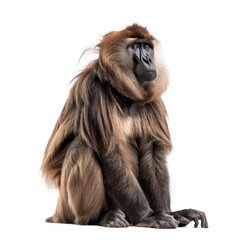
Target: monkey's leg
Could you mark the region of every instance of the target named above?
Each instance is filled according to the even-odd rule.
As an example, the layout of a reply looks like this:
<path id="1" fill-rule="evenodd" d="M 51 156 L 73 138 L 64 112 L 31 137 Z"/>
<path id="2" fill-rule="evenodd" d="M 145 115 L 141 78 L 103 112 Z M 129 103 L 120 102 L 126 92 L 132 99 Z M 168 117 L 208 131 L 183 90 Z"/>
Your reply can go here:
<path id="1" fill-rule="evenodd" d="M 62 170 L 60 190 L 59 198 L 57 207 L 56 212 L 52 218 L 54 222 L 68 222 L 78 224 L 87 224 L 97 219 L 102 209 L 104 202 L 105 195 L 101 169 L 92 151 L 85 145 L 80 142 L 78 138 L 75 138 L 68 149 Z"/>

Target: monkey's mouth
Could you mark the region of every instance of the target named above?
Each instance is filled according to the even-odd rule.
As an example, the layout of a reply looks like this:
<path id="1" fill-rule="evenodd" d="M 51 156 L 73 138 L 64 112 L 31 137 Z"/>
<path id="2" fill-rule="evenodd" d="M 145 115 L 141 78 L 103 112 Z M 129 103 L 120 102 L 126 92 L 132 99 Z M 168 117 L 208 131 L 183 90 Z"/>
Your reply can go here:
<path id="1" fill-rule="evenodd" d="M 137 77 L 140 82 L 151 82 L 156 79 L 157 75 L 156 71 L 154 70 L 148 70 L 150 71 L 145 71 L 138 75 Z"/>

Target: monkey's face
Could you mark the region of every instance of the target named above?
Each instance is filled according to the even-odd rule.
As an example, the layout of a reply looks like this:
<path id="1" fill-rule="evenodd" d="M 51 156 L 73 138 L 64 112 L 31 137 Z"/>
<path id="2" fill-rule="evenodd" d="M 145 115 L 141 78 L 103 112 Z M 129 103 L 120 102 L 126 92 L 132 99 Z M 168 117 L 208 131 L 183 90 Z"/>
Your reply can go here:
<path id="1" fill-rule="evenodd" d="M 149 101 L 161 95 L 167 87 L 168 79 L 167 73 L 161 55 L 159 42 L 144 28 L 136 24 L 134 24 L 121 31 L 114 31 L 104 35 L 102 41 L 97 45 L 99 49 L 99 60 L 101 69 L 104 70 L 103 79 L 111 84 L 113 88 L 114 88 L 123 95 L 137 101 Z"/>
<path id="2" fill-rule="evenodd" d="M 133 61 L 133 71 L 137 79 L 140 83 L 145 82 L 150 82 L 156 79 L 157 75 L 157 71 L 155 65 L 153 61 L 153 56 L 154 52 L 153 45 L 150 41 L 146 41 L 142 39 L 138 39 L 132 43 L 128 46 L 127 50 L 130 56 L 130 61 Z"/>

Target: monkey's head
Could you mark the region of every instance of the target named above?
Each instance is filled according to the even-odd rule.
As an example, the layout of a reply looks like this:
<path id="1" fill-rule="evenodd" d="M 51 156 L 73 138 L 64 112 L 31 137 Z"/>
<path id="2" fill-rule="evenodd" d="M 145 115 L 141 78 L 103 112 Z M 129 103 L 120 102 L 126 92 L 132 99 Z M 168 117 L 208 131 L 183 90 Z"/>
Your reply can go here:
<path id="1" fill-rule="evenodd" d="M 160 96 L 166 88 L 168 80 L 167 73 L 163 61 L 159 52 L 159 42 L 149 33 L 147 29 L 136 24 L 134 24 L 121 31 L 116 31 L 106 34 L 98 45 L 99 49 L 99 64 L 101 68 L 105 73 L 104 78 L 123 95 L 134 100 L 149 101 L 157 96 Z"/>

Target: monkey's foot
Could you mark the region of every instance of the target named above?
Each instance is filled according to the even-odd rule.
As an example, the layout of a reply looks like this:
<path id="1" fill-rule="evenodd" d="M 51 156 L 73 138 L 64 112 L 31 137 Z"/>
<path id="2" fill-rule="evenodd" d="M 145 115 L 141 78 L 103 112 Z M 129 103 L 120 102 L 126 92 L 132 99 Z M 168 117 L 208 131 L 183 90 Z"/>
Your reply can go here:
<path id="1" fill-rule="evenodd" d="M 197 228 L 199 224 L 199 220 L 201 220 L 201 227 L 204 228 L 208 228 L 208 223 L 206 218 L 205 213 L 197 210 L 191 209 L 184 209 L 186 210 L 182 210 L 174 212 L 168 213 L 171 214 L 178 222 L 179 220 L 179 227 L 183 227 L 187 225 L 192 221 L 194 221 L 195 222 L 194 227 Z"/>
<path id="2" fill-rule="evenodd" d="M 99 223 L 100 226 L 109 227 L 128 227 L 129 225 L 128 221 L 126 220 L 125 215 L 120 209 L 116 209 L 108 212 L 103 216 Z"/>
<path id="3" fill-rule="evenodd" d="M 154 215 L 147 217 L 145 217 L 139 221 L 139 223 L 135 226 L 144 227 L 159 228 L 164 229 L 168 229 L 177 228 L 177 227 L 179 223 L 174 217 L 168 214 L 164 213 L 155 213 Z"/>

